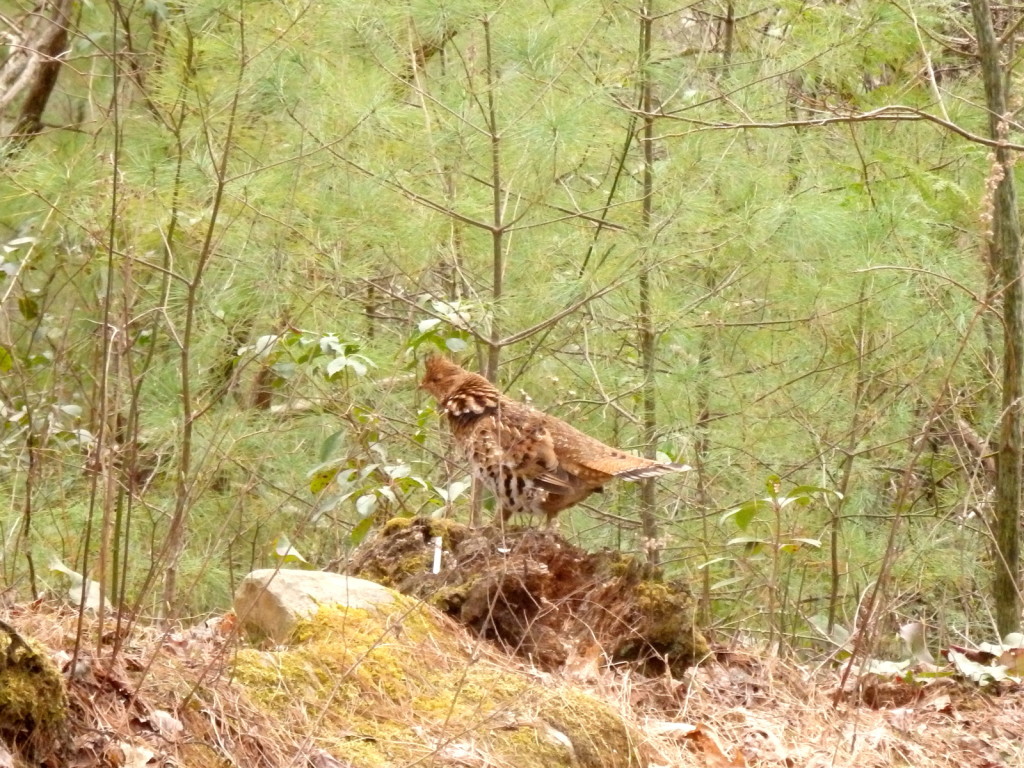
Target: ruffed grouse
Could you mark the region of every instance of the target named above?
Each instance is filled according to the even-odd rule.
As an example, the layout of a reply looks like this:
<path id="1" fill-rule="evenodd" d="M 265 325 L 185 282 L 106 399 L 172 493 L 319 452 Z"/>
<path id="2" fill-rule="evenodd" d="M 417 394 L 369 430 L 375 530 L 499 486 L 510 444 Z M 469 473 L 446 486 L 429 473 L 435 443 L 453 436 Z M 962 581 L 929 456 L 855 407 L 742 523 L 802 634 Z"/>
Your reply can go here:
<path id="1" fill-rule="evenodd" d="M 549 525 L 559 512 L 581 501 L 614 478 L 636 480 L 691 469 L 686 465 L 659 462 L 629 454 L 606 445 L 554 417 L 505 396 L 484 377 L 466 370 L 439 355 L 431 355 L 426 362 L 426 373 L 419 386 L 435 397 L 475 475 L 496 497 L 506 521 L 513 513 L 546 514 Z"/>

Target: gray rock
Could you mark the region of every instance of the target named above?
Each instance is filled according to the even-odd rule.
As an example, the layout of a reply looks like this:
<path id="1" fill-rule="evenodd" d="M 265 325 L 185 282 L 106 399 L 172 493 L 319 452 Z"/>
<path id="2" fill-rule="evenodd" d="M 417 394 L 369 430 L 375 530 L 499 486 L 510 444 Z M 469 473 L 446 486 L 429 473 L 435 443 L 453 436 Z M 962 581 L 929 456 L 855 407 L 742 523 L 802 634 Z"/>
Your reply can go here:
<path id="1" fill-rule="evenodd" d="M 298 621 L 313 616 L 321 605 L 334 605 L 361 608 L 394 603 L 396 593 L 375 582 L 335 573 L 284 569 L 261 569 L 249 573 L 238 586 L 234 599 L 234 610 L 244 628 L 257 631 L 279 643 L 286 642 Z"/>

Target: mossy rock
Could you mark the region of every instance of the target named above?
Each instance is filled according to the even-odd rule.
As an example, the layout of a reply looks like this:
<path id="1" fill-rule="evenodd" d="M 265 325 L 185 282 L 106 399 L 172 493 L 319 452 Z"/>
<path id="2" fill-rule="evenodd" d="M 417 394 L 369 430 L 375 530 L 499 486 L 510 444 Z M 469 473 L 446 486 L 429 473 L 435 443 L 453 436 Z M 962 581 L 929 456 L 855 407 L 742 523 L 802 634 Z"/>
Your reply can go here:
<path id="1" fill-rule="evenodd" d="M 300 622 L 289 644 L 272 650 L 243 649 L 236 654 L 233 673 L 249 701 L 286 729 L 290 740 L 362 768 L 383 768 L 423 763 L 443 765 L 469 764 L 514 765 L 524 768 L 631 768 L 641 765 L 632 728 L 605 702 L 578 690 L 518 670 L 503 657 L 489 657 L 465 631 L 420 601 L 401 596 L 395 604 L 364 609 L 323 606 L 311 620 Z"/>
<path id="2" fill-rule="evenodd" d="M 0 738 L 25 755 L 40 759 L 58 750 L 67 712 L 67 696 L 63 677 L 45 650 L 31 638 L 24 638 L 5 622 L 0 622 Z"/>

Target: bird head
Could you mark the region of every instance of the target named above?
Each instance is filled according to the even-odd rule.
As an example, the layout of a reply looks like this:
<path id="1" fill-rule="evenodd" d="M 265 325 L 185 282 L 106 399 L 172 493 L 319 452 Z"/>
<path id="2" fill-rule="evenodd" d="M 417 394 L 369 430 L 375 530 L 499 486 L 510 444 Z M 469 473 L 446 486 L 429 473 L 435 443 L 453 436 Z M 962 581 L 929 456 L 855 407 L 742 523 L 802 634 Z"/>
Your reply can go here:
<path id="1" fill-rule="evenodd" d="M 435 397 L 439 402 L 451 395 L 468 376 L 468 372 L 443 356 L 436 354 L 431 354 L 426 360 L 425 374 L 419 385 L 423 389 Z"/>

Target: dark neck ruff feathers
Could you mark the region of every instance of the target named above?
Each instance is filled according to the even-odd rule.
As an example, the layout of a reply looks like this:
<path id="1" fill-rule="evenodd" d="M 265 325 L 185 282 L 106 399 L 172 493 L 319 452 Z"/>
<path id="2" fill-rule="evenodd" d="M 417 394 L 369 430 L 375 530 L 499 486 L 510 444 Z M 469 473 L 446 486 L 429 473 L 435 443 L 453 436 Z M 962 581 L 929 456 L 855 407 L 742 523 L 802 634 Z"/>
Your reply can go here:
<path id="1" fill-rule="evenodd" d="M 468 382 L 459 388 L 442 402 L 443 410 L 454 420 L 470 420 L 495 411 L 499 408 L 501 394 L 486 380 Z"/>

